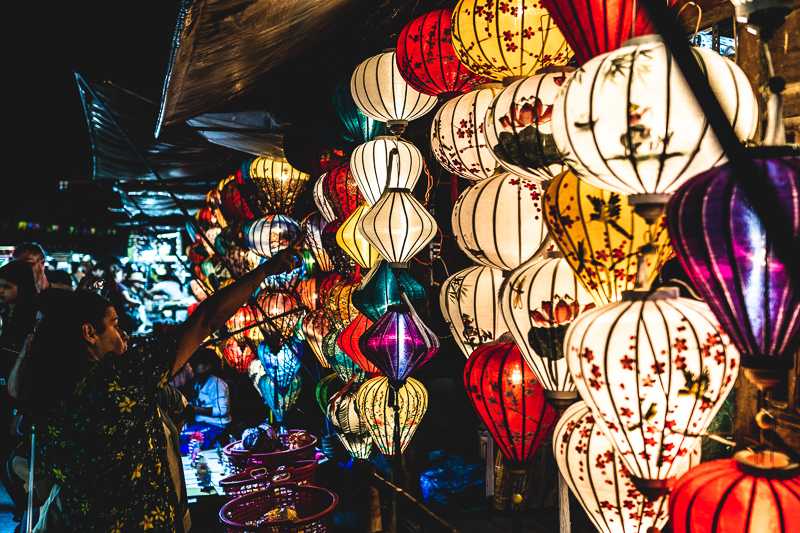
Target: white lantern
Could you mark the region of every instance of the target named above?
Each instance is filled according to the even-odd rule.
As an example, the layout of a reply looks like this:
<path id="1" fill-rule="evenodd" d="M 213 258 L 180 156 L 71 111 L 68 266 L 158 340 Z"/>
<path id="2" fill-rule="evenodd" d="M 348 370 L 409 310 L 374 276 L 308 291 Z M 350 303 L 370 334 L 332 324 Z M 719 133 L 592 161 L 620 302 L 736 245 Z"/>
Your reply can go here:
<path id="1" fill-rule="evenodd" d="M 499 165 L 487 140 L 484 127 L 485 116 L 494 98 L 502 89 L 502 84 L 484 84 L 480 88 L 454 98 L 445 103 L 436 114 L 431 126 L 431 146 L 433 153 L 442 166 L 450 172 L 470 180 L 481 180 L 494 175 Z"/>
<path id="2" fill-rule="evenodd" d="M 498 297 L 503 278 L 502 271 L 485 266 L 473 266 L 455 273 L 443 282 L 440 292 L 439 301 L 442 314 L 448 324 L 459 347 L 466 357 L 470 356 L 475 349 L 482 344 L 498 339 L 507 330 L 498 305 Z"/>
<path id="3" fill-rule="evenodd" d="M 553 136 L 552 119 L 553 104 L 567 78 L 566 72 L 559 72 L 536 75 L 515 81 L 503 89 L 495 98 L 486 113 L 485 122 L 486 140 L 500 164 L 509 171 L 539 181 L 548 180 L 560 174 L 564 169 L 563 158 L 557 147 Z"/>
<path id="4" fill-rule="evenodd" d="M 322 215 L 325 222 L 329 223 L 336 220 L 336 214 L 330 201 L 324 193 L 324 181 L 327 173 L 323 173 L 316 181 L 313 190 L 313 199 L 316 206 Z"/>
<path id="5" fill-rule="evenodd" d="M 644 533 L 662 530 L 669 518 L 666 494 L 649 501 L 635 486 L 622 462 L 616 454 L 613 445 L 584 402 L 579 402 L 568 407 L 556 424 L 552 438 L 554 456 L 562 476 L 598 531 L 602 533 Z M 690 453 L 690 465 L 700 463 L 699 447 Z M 681 475 L 690 467 L 688 463 L 686 468 L 676 474 Z"/>
<path id="6" fill-rule="evenodd" d="M 503 270 L 513 270 L 536 254 L 544 243 L 548 233 L 542 213 L 541 198 L 543 190 L 535 180 L 508 173 L 502 173 L 474 184 L 461 194 L 454 205 L 452 215 L 452 229 L 459 247 L 475 262 Z"/>
<path id="7" fill-rule="evenodd" d="M 248 222 L 243 229 L 246 245 L 257 254 L 263 257 L 269 258 L 298 240 L 301 234 L 300 226 L 295 220 L 287 216 L 278 214 L 270 215 Z"/>
<path id="8" fill-rule="evenodd" d="M 642 492 L 651 496 L 665 490 L 669 479 L 685 471 L 689 460 L 689 454 L 714 417 L 733 386 L 738 372 L 739 354 L 723 333 L 711 310 L 703 302 L 679 297 L 676 288 L 662 288 L 652 293 L 633 291 L 625 293 L 622 300 L 581 314 L 569 327 L 565 340 L 565 352 L 569 369 L 578 391 L 600 423 L 604 425 L 618 453 Z"/>
<path id="9" fill-rule="evenodd" d="M 403 268 L 408 266 L 408 262 L 428 244 L 436 234 L 438 227 L 434 218 L 414 197 L 408 189 L 387 188 L 378 200 L 361 219 L 359 227 L 363 236 L 377 248 L 382 256 L 392 267 Z"/>
<path id="10" fill-rule="evenodd" d="M 567 80 L 562 94 L 554 103 L 552 129 L 557 146 L 571 166 L 590 184 L 626 195 L 660 195 L 630 198 L 631 203 L 664 203 L 667 196 L 690 178 L 722 162 L 724 153 L 679 68 L 658 36 L 645 36 L 629 41 L 627 45 L 589 60 Z M 757 101 L 746 75 L 736 64 L 710 50 L 694 48 L 693 53 L 740 140 L 748 140 L 754 135 L 758 122 Z"/>
<path id="11" fill-rule="evenodd" d="M 369 206 L 375 204 L 386 188 L 402 188 L 413 190 L 420 176 L 423 166 L 423 157 L 418 148 L 411 143 L 392 136 L 379 136 L 373 140 L 360 145 L 355 148 L 350 158 L 350 166 L 351 172 L 361 193 Z M 396 155 L 392 156 L 391 169 L 391 175 L 386 174 L 392 150 L 396 150 Z"/>
<path id="12" fill-rule="evenodd" d="M 434 108 L 437 103 L 437 97 L 423 94 L 415 90 L 402 78 L 396 63 L 395 50 L 384 52 L 369 58 L 358 65 L 352 75 L 350 85 L 353 100 L 361 111 L 370 118 L 386 123 L 391 131 L 396 134 L 401 134 L 409 121 L 419 118 Z"/>
<path id="13" fill-rule="evenodd" d="M 356 402 L 358 388 L 354 386 L 347 388 L 347 390 L 340 391 L 333 395 L 328 404 L 326 413 L 336 430 L 337 436 L 345 449 L 356 459 L 368 459 L 372 451 L 373 445 L 372 438 L 369 432 L 369 428 L 364 419 L 360 415 Z"/>
<path id="14" fill-rule="evenodd" d="M 381 259 L 378 249 L 371 244 L 362 234 L 359 228 L 360 223 L 369 211 L 369 206 L 362 204 L 342 222 L 336 233 L 336 241 L 338 246 L 361 267 L 365 269 L 370 269 L 379 263 Z"/>
<path id="15" fill-rule="evenodd" d="M 323 272 L 328 272 L 334 269 L 333 263 L 329 255 L 322 242 L 322 232 L 327 223 L 325 221 L 321 213 L 316 212 L 309 215 L 302 223 L 301 227 L 303 234 L 305 247 L 310 250 L 319 269 Z"/>
<path id="16" fill-rule="evenodd" d="M 511 272 L 500 288 L 499 302 L 505 323 L 520 348 L 526 362 L 544 388 L 547 397 L 554 400 L 573 400 L 577 395 L 563 353 L 563 340 L 568 326 L 581 313 L 594 307 L 593 299 L 583 286 L 568 263 L 559 252 L 549 252 L 545 258 L 535 257 Z"/>

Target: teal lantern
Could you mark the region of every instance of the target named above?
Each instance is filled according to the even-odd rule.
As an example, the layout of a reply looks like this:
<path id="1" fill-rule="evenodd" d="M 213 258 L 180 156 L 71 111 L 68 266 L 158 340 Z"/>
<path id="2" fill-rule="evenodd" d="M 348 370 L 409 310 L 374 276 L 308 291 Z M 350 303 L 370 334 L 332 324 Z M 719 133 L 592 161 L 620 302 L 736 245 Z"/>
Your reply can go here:
<path id="1" fill-rule="evenodd" d="M 377 321 L 387 310 L 389 306 L 402 304 L 401 293 L 404 293 L 414 306 L 425 302 L 426 294 L 424 287 L 411 276 L 407 269 L 394 269 L 386 262 L 381 262 L 379 266 L 372 271 L 359 288 L 352 293 L 352 303 L 354 307 L 372 321 Z"/>
<path id="2" fill-rule="evenodd" d="M 380 122 L 368 117 L 361 112 L 353 101 L 348 80 L 341 80 L 335 87 L 333 95 L 333 105 L 337 114 L 345 129 L 345 140 L 355 144 L 361 144 L 371 140 L 377 136 L 384 133 L 384 125 Z"/>
<path id="3" fill-rule="evenodd" d="M 284 391 L 276 390 L 274 381 L 269 375 L 265 375 L 260 378 L 258 384 L 259 391 L 265 403 L 272 413 L 273 417 L 278 424 L 282 423 L 286 413 L 293 407 L 299 398 L 302 386 L 301 374 L 297 374 L 290 382 L 288 388 Z"/>
<path id="4" fill-rule="evenodd" d="M 275 353 L 271 350 L 266 342 L 261 342 L 258 347 L 258 357 L 262 364 L 267 376 L 271 377 L 279 393 L 289 389 L 294 378 L 300 369 L 301 363 L 299 356 L 302 349 L 302 342 L 295 338 L 291 338 L 287 343 L 282 346 Z"/>
<path id="5" fill-rule="evenodd" d="M 366 379 L 366 375 L 363 369 L 338 346 L 337 338 L 342 329 L 332 328 L 330 332 L 322 339 L 322 351 L 331 367 L 342 382 L 348 382 L 352 378 L 357 383 L 361 383 Z"/>

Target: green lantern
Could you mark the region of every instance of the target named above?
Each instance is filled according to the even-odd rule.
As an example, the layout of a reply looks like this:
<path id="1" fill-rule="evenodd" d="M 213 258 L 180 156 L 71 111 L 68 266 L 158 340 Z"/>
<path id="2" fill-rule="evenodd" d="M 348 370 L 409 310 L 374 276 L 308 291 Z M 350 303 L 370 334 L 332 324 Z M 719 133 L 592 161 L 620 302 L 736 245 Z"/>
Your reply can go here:
<path id="1" fill-rule="evenodd" d="M 385 313 L 389 306 L 402 304 L 401 293 L 405 293 L 414 306 L 425 301 L 426 295 L 424 287 L 411 276 L 407 269 L 392 269 L 387 262 L 383 262 L 372 271 L 359 288 L 352 293 L 352 305 L 371 320 L 376 321 Z"/>
<path id="2" fill-rule="evenodd" d="M 315 391 L 315 397 L 318 405 L 325 415 L 327 412 L 327 407 L 331 397 L 345 386 L 343 382 L 335 372 L 322 377 L 317 384 Z"/>
<path id="3" fill-rule="evenodd" d="M 341 381 L 347 383 L 352 377 L 357 384 L 362 382 L 366 379 L 366 375 L 362 368 L 351 359 L 338 345 L 336 341 L 341 329 L 333 329 L 322 339 L 322 351 L 330 365 Z"/>
<path id="4" fill-rule="evenodd" d="M 368 117 L 360 111 L 353 100 L 350 89 L 349 83 L 342 79 L 335 87 L 333 95 L 333 105 L 338 116 L 345 128 L 345 140 L 357 144 L 362 144 L 385 132 L 383 123 Z"/>
<path id="5" fill-rule="evenodd" d="M 265 375 L 260 378 L 258 384 L 258 389 L 265 403 L 272 413 L 275 420 L 278 424 L 282 423 L 287 412 L 293 407 L 300 395 L 302 384 L 301 376 L 298 373 L 291 382 L 285 392 L 281 392 L 275 389 L 275 381 L 269 376 Z"/>

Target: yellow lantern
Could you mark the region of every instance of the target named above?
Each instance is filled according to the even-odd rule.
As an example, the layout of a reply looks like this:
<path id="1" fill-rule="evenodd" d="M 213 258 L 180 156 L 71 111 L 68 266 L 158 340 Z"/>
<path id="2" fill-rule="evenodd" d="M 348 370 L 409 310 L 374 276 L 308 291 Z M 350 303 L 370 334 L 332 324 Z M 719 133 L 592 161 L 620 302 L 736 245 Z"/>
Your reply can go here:
<path id="1" fill-rule="evenodd" d="M 336 241 L 339 247 L 343 249 L 358 265 L 365 269 L 370 269 L 380 262 L 381 256 L 377 249 L 363 236 L 359 228 L 361 221 L 367 213 L 370 207 L 363 203 L 342 223 L 336 233 Z"/>
<path id="2" fill-rule="evenodd" d="M 308 345 L 309 345 L 323 368 L 331 368 L 322 351 L 322 340 L 330 331 L 331 327 L 330 322 L 322 309 L 318 309 L 307 314 L 302 320 L 302 330 Z"/>
<path id="3" fill-rule="evenodd" d="M 254 159 L 250 165 L 249 174 L 251 179 L 264 195 L 264 212 L 271 214 L 289 214 L 292 210 L 296 201 L 311 176 L 295 168 L 286 159 L 267 156 L 261 156 Z"/>
<path id="4" fill-rule="evenodd" d="M 546 190 L 543 205 L 544 216 L 551 235 L 569 263 L 596 303 L 600 305 L 620 300 L 623 291 L 634 289 L 636 285 L 640 248 L 650 243 L 652 249 L 644 256 L 648 274 L 646 284 L 652 283 L 661 267 L 673 255 L 663 218 L 650 230 L 644 220 L 634 213 L 625 196 L 590 185 L 568 171 L 553 180 Z"/>
<path id="5" fill-rule="evenodd" d="M 359 283 L 354 281 L 341 281 L 333 286 L 328 292 L 325 301 L 323 302 L 323 309 L 331 322 L 333 327 L 337 329 L 341 329 L 355 319 L 359 312 L 352 304 L 352 293 L 359 287 Z"/>
<path id="6" fill-rule="evenodd" d="M 361 416 L 367 425 L 373 440 L 383 455 L 392 455 L 396 454 L 395 429 L 399 424 L 399 448 L 401 453 L 408 445 L 427 409 L 428 393 L 423 384 L 413 378 L 407 378 L 406 382 L 396 390 L 392 388 L 387 377 L 375 377 L 363 383 L 357 393 L 356 403 Z"/>
<path id="7" fill-rule="evenodd" d="M 467 68 L 478 75 L 497 80 L 514 77 L 531 76 L 544 67 L 565 64 L 572 54 L 571 50 L 545 8 L 536 0 L 460 0 L 452 12 L 452 40 L 458 58 Z"/>

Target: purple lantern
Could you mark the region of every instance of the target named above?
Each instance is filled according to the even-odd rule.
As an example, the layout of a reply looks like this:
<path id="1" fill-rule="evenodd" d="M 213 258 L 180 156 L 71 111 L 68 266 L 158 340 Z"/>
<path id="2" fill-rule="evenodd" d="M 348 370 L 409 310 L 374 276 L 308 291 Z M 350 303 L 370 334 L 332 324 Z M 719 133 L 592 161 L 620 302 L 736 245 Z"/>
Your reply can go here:
<path id="1" fill-rule="evenodd" d="M 359 341 L 360 347 L 365 356 L 387 376 L 392 384 L 402 383 L 416 369 L 422 366 L 435 355 L 439 348 L 438 338 L 422 321 L 410 305 L 406 303 L 390 306 L 384 314 L 364 332 Z"/>
<path id="2" fill-rule="evenodd" d="M 742 188 L 735 182 L 731 165 L 725 164 L 698 175 L 675 192 L 668 206 L 669 233 L 675 250 L 688 275 L 740 352 L 742 365 L 748 378 L 763 389 L 774 385 L 792 364 L 792 357 L 800 339 L 800 287 L 793 278 L 787 264 L 775 253 L 776 243 L 766 232 L 761 221 L 745 198 Z M 800 239 L 800 157 L 755 157 L 754 161 L 778 196 L 774 209 L 781 209 L 790 223 L 793 239 Z M 793 243 L 780 243 L 788 247 Z"/>

